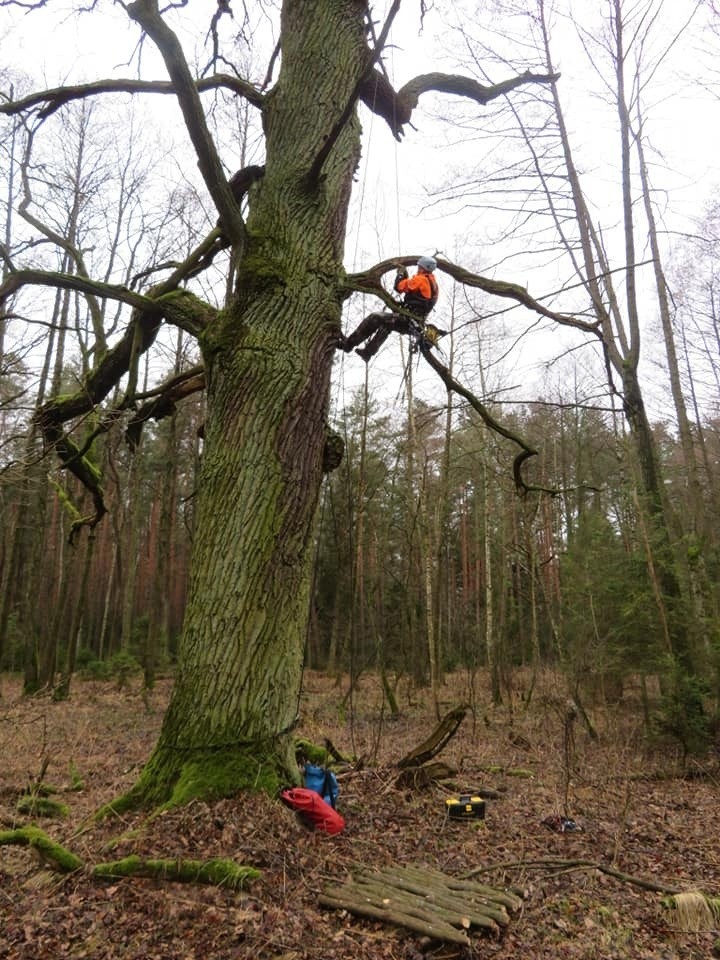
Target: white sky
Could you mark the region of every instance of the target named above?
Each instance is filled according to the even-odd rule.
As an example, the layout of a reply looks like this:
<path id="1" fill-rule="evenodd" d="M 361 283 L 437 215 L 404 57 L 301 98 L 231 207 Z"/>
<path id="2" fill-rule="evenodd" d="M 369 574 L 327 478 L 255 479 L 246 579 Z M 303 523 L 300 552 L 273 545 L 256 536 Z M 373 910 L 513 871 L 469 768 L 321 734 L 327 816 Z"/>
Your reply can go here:
<path id="1" fill-rule="evenodd" d="M 437 250 L 480 271 L 492 270 L 500 250 L 486 244 L 491 225 L 477 213 L 468 216 L 425 207 L 427 195 L 442 188 L 452 170 L 464 167 L 464 151 L 453 144 L 457 134 L 442 127 L 425 109 L 413 116 L 417 131 L 409 130 L 401 144 L 396 144 L 383 121 L 363 111 L 366 140 L 346 247 L 346 262 L 350 270 L 398 253 L 431 253 Z M 720 146 L 720 94 L 717 80 L 707 73 L 707 48 L 698 52 L 698 37 L 687 34 L 648 90 L 644 99 L 651 109 L 648 126 L 655 153 L 652 177 L 657 189 L 666 192 L 664 224 L 670 232 L 686 230 L 717 188 L 716 164 Z M 102 1 L 97 11 L 80 16 L 72 13 L 72 3 L 52 1 L 46 9 L 28 13 L 12 7 L 0 7 L 0 63 L 9 68 L 40 70 L 46 63 L 46 84 L 133 75 L 134 65 L 128 67 L 139 33 L 120 6 Z M 609 237 L 616 219 L 618 150 L 611 114 L 597 96 L 604 78 L 589 67 L 570 25 L 561 16 L 552 37 L 561 74 L 560 91 L 588 190 Z M 419 32 L 420 0 L 405 0 L 392 32 L 385 62 L 398 87 L 416 73 L 453 68 L 450 47 L 458 42 L 456 27 L 464 24 L 476 35 L 482 35 L 484 23 L 495 23 L 485 3 L 435 0 Z M 550 272 L 538 271 L 532 257 L 519 255 L 494 275 L 525 284 L 538 297 L 554 289 L 559 279 Z M 175 17 L 187 51 L 195 47 L 201 60 L 210 4 L 205 0 L 191 0 Z M 373 378 L 390 377 L 389 394 L 398 392 L 398 350 L 389 343 L 373 365 Z M 605 5 L 599 0 L 572 0 L 573 12 L 589 30 Z M 657 42 L 661 45 L 690 8 L 692 0 L 666 2 L 667 26 Z M 530 378 L 543 349 L 537 346 L 515 366 L 520 382 Z M 141 59 L 145 76 L 164 77 L 163 67 L 148 45 Z M 342 361 L 351 386 L 364 376 L 363 362 L 353 356 Z M 508 322 L 521 330 L 532 318 L 523 311 L 515 311 Z M 220 22 L 220 37 L 229 39 L 238 24 L 225 17 Z M 482 155 L 482 142 L 466 147 L 469 167 Z M 153 113 L 171 115 L 166 98 L 156 98 Z M 375 4 L 376 20 L 382 22 L 391 0 Z M 487 68 L 495 81 L 511 74 L 493 65 Z M 487 34 L 488 45 L 507 48 L 500 37 Z M 477 107 L 480 120 L 496 106 Z M 423 97 L 431 110 L 438 100 Z M 571 0 L 559 0 L 558 6 L 563 9 Z"/>

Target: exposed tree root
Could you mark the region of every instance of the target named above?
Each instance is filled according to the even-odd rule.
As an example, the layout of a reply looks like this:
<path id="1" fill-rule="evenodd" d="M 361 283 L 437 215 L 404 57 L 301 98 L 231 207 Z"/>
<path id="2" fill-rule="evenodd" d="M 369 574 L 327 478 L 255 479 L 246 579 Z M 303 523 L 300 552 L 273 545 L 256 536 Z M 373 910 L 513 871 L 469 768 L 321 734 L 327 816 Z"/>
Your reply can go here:
<path id="1" fill-rule="evenodd" d="M 91 869 L 91 875 L 99 879 L 116 878 L 135 876 L 148 877 L 176 882 L 199 883 L 240 889 L 261 875 L 256 868 L 237 864 L 231 860 L 217 858 L 204 861 L 188 859 L 174 859 L 144 860 L 137 856 L 131 856 L 121 860 L 98 864 Z M 0 831 L 0 845 L 14 845 L 29 846 L 36 850 L 45 866 L 59 873 L 72 873 L 85 867 L 83 861 L 68 849 L 52 840 L 38 827 L 26 826 L 7 831 Z"/>
<path id="2" fill-rule="evenodd" d="M 217 858 L 204 861 L 189 859 L 151 859 L 145 860 L 137 856 L 130 856 L 121 860 L 98 864 L 92 870 L 93 876 L 104 879 L 136 876 L 188 883 L 200 883 L 239 889 L 246 885 L 250 881 L 260 876 L 260 872 L 255 868 L 239 865 L 230 860 Z"/>
<path id="3" fill-rule="evenodd" d="M 53 841 L 39 828 L 31 826 L 26 826 L 11 830 L 0 832 L 0 845 L 14 845 L 29 846 L 36 850 L 44 864 L 54 870 L 61 873 L 70 873 L 82 868 L 83 864 L 81 859 L 61 845 Z"/>

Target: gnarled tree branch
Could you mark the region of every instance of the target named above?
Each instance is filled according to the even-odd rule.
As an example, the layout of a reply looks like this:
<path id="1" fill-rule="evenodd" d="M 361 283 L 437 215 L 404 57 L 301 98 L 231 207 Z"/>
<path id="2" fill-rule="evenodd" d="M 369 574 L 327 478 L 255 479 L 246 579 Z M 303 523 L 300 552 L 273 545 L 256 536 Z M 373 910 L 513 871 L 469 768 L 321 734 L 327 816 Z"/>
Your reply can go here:
<path id="1" fill-rule="evenodd" d="M 8 100 L 0 103 L 0 114 L 17 115 L 38 109 L 38 117 L 42 119 L 51 115 L 68 102 L 104 94 L 128 94 L 133 95 L 146 93 L 166 95 L 176 94 L 175 84 L 169 81 L 150 81 L 129 79 L 103 80 L 88 83 L 63 86 L 35 92 L 17 100 Z M 194 81 L 196 89 L 199 93 L 217 89 L 227 89 L 243 97 L 255 107 L 262 108 L 264 101 L 264 95 L 248 82 L 227 74 L 216 74 L 212 76 Z"/>
<path id="2" fill-rule="evenodd" d="M 480 289 L 491 295 L 513 300 L 533 311 L 566 326 L 570 326 L 602 339 L 598 323 L 588 323 L 574 316 L 551 310 L 536 299 L 521 285 L 506 281 L 498 280 L 473 273 L 447 260 L 437 259 L 437 269 L 447 274 L 463 285 Z M 416 263 L 419 255 L 398 257 L 378 263 L 364 271 L 346 276 L 345 285 L 349 292 L 353 291 L 374 294 L 387 303 L 389 296 L 382 286 L 382 277 L 400 265 L 410 266 Z"/>
<path id="3" fill-rule="evenodd" d="M 559 74 L 537 74 L 529 71 L 490 86 L 482 85 L 470 77 L 438 73 L 423 74 L 412 79 L 396 92 L 386 77 L 379 70 L 373 70 L 363 82 L 360 95 L 367 107 L 386 121 L 397 140 L 403 135 L 403 127 L 409 122 L 422 94 L 432 91 L 446 93 L 462 97 L 483 105 L 521 86 L 531 83 L 553 83 L 559 78 Z"/>
<path id="4" fill-rule="evenodd" d="M 148 398 L 146 403 L 139 407 L 126 429 L 126 440 L 131 449 L 135 449 L 139 443 L 143 426 L 148 420 L 153 419 L 157 421 L 172 414 L 175 410 L 178 402 L 193 394 L 203 390 L 206 384 L 204 367 L 197 365 L 175 376 L 144 396 Z"/>
<path id="5" fill-rule="evenodd" d="M 66 423 L 90 412 L 107 397 L 110 392 L 131 369 L 138 356 L 145 352 L 154 342 L 163 320 L 170 322 L 197 333 L 217 312 L 188 292 L 175 290 L 162 292 L 155 300 L 126 291 L 140 301 L 122 338 L 102 359 L 96 368 L 87 376 L 74 394 L 49 400 L 36 412 L 35 419 L 46 446 L 53 448 L 60 458 L 63 467 L 71 472 L 92 495 L 95 513 L 74 526 L 71 536 L 75 536 L 79 527 L 84 525 L 95 526 L 106 512 L 99 470 L 89 458 L 89 443 L 79 448 L 63 427 Z M 119 408 L 130 406 L 134 401 L 134 396 L 126 396 Z M 143 419 L 152 416 L 150 411 Z"/>
<path id="6" fill-rule="evenodd" d="M 570 326 L 599 338 L 602 344 L 602 334 L 597 324 L 590 324 L 569 315 L 550 310 L 530 295 L 525 288 L 517 284 L 480 276 L 446 260 L 437 260 L 438 268 L 466 286 L 475 287 L 495 296 L 511 299 L 541 315 L 564 325 Z M 423 357 L 445 383 L 446 387 L 466 399 L 490 429 L 519 446 L 521 451 L 515 458 L 513 466 L 514 481 L 517 489 L 524 493 L 534 491 L 557 495 L 559 491 L 526 483 L 522 474 L 523 463 L 539 453 L 521 437 L 495 419 L 487 408 L 472 392 L 453 377 L 448 369 L 429 349 L 422 349 Z M 403 312 L 402 307 L 396 303 L 382 285 L 382 276 L 400 265 L 411 265 L 417 261 L 417 256 L 403 256 L 390 260 L 383 261 L 360 273 L 352 274 L 346 277 L 345 285 L 348 290 L 375 294 L 395 312 Z"/>

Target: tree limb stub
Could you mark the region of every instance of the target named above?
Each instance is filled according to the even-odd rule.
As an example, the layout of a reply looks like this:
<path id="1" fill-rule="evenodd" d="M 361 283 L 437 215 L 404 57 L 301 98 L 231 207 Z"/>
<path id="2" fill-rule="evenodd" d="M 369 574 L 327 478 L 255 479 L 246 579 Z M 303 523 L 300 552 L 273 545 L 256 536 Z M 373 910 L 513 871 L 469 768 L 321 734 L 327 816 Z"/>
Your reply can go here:
<path id="1" fill-rule="evenodd" d="M 466 715 L 468 706 L 458 706 L 446 714 L 429 738 L 398 761 L 397 766 L 401 769 L 412 767 L 418 767 L 441 751 L 455 734 Z"/>
<path id="2" fill-rule="evenodd" d="M 204 389 L 206 384 L 205 373 L 202 367 L 197 366 L 172 378 L 153 392 L 154 396 L 139 408 L 126 429 L 126 440 L 131 449 L 136 449 L 139 444 L 143 425 L 150 419 L 158 421 L 171 414 L 175 411 L 177 403 L 191 395 Z"/>

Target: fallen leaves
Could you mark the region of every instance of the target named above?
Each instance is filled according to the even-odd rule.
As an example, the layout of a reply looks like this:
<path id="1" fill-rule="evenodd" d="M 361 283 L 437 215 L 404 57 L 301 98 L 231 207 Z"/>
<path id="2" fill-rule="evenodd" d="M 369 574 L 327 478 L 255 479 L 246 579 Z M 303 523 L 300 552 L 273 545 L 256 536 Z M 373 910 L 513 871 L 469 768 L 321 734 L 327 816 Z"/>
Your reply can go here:
<path id="1" fill-rule="evenodd" d="M 377 868 L 421 862 L 458 878 L 474 868 L 553 857 L 613 863 L 620 871 L 687 888 L 695 884 L 708 893 L 720 893 L 720 855 L 715 831 L 717 783 L 707 779 L 653 778 L 654 771 L 670 772 L 668 755 L 649 756 L 631 747 L 632 715 L 593 715 L 602 737 L 596 744 L 577 736 L 577 764 L 572 773 L 567 811 L 562 751 L 552 710 L 515 711 L 511 729 L 507 711 L 496 710 L 489 726 L 466 723 L 445 749 L 449 763 L 459 771 L 454 789 L 395 790 L 393 761 L 422 740 L 435 721 L 432 709 L 418 700 L 404 702 L 402 719 L 384 725 L 380 694 L 368 676 L 355 696 L 353 725 L 337 721 L 344 689 L 318 673 L 308 672 L 303 697 L 303 736 L 319 742 L 326 735 L 344 751 L 378 755 L 378 765 L 344 776 L 338 805 L 348 825 L 337 839 L 306 833 L 274 798 L 252 795 L 171 811 L 150 821 L 137 817 L 94 825 L 87 817 L 130 785 L 149 752 L 161 722 L 168 684 L 159 684 L 148 714 L 139 691 L 119 694 L 110 686 L 76 683 L 67 703 L 20 699 L 15 681 L 3 679 L 3 712 L 13 719 L 0 730 L 0 816 L 10 830 L 22 825 L 14 803 L 40 763 L 40 730 L 44 727 L 50 762 L 46 778 L 60 789 L 69 817 L 46 826 L 48 833 L 91 865 L 108 859 L 106 847 L 112 842 L 112 857 L 230 859 L 260 868 L 263 874 L 247 892 L 134 878 L 103 885 L 83 871 L 63 879 L 42 870 L 26 849 L 0 847 L 0 960 L 83 960 L 420 960 L 466 960 L 465 948 L 446 947 L 374 922 L 320 909 L 317 898 L 325 883 L 342 881 L 358 861 Z M 522 910 L 497 941 L 482 940 L 484 957 L 543 960 L 709 960 L 717 933 L 677 934 L 659 905 L 659 896 L 598 873 L 515 867 L 485 872 L 482 881 L 492 885 L 516 884 L 530 891 Z M 455 790 L 489 790 L 485 821 L 452 822 L 446 817 L 445 798 Z M 578 818 L 584 833 L 554 834 L 540 823 L 547 815 Z M 446 698 L 453 703 L 466 686 L 468 677 L 458 675 Z M 511 775 L 520 769 L 532 772 L 532 778 Z"/>

